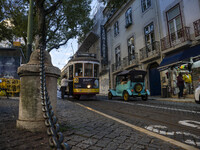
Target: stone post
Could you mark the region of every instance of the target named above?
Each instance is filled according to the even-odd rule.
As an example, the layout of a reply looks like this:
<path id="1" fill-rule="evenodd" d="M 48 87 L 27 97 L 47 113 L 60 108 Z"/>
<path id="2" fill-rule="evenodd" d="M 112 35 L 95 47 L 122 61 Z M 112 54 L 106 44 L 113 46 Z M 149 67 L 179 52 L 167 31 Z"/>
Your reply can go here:
<path id="1" fill-rule="evenodd" d="M 26 129 L 33 132 L 38 131 L 46 131 L 44 121 L 42 109 L 40 91 L 40 73 L 39 75 L 40 69 L 39 71 L 40 63 L 39 56 L 40 50 L 36 50 L 31 54 L 30 61 L 26 64 L 25 64 L 18 68 L 18 73 L 20 77 L 20 91 L 19 112 L 19 117 L 17 121 L 17 127 L 22 129 Z M 53 66 L 51 62 L 51 58 L 48 52 L 46 50 L 44 53 L 44 60 L 46 76 L 46 81 L 48 93 L 55 115 L 56 113 L 57 89 L 57 79 L 60 75 L 60 69 L 57 69 L 59 68 Z"/>

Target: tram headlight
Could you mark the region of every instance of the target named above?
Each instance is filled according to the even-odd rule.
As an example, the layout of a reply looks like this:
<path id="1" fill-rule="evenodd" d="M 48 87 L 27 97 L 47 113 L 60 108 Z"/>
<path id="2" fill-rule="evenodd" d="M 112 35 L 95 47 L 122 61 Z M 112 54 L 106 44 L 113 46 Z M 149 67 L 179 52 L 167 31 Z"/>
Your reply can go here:
<path id="1" fill-rule="evenodd" d="M 91 89 L 91 85 L 87 85 L 88 90 L 90 87 Z"/>

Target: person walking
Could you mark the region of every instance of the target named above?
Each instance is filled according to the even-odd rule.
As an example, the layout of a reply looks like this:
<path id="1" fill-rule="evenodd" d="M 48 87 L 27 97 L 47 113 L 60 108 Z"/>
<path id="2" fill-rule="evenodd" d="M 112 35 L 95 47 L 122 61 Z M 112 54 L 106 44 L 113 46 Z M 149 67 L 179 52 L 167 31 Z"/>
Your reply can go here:
<path id="1" fill-rule="evenodd" d="M 184 97 L 183 96 L 184 82 L 182 75 L 182 73 L 180 72 L 177 78 L 177 85 L 179 89 L 178 98 Z"/>
<path id="2" fill-rule="evenodd" d="M 64 75 L 61 81 L 61 97 L 64 101 L 64 96 L 66 91 L 67 85 L 68 87 L 68 82 L 67 77 L 68 76 Z"/>

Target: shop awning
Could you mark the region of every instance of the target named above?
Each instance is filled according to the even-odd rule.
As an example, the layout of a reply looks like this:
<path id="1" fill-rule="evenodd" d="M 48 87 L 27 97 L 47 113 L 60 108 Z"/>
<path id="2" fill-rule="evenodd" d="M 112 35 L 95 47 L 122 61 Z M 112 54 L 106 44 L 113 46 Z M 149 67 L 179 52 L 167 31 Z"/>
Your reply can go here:
<path id="1" fill-rule="evenodd" d="M 176 64 L 185 63 L 186 61 L 189 62 L 189 60 L 188 59 L 192 57 L 200 56 L 200 45 L 196 45 L 198 46 L 195 46 L 180 52 L 173 55 L 166 56 L 162 61 L 160 64 L 159 68 L 158 66 L 159 71 L 165 70 L 166 69 Z"/>

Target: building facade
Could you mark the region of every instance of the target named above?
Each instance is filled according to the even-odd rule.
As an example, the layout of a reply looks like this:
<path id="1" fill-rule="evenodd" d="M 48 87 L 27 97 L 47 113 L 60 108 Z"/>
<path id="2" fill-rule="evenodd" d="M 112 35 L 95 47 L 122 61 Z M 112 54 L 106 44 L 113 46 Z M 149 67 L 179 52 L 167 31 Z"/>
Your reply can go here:
<path id="1" fill-rule="evenodd" d="M 152 95 L 161 95 L 160 74 L 156 69 L 159 65 L 161 61 L 160 50 L 160 31 L 158 3 L 157 1 L 143 0 L 130 0 L 125 4 L 110 17 L 106 22 L 105 27 L 107 30 L 107 36 L 109 56 L 110 64 L 111 88 L 115 88 L 115 78 L 117 74 L 123 70 L 136 69 L 141 69 L 147 71 L 146 82 L 147 88 L 150 89 Z"/>
<path id="2" fill-rule="evenodd" d="M 191 69 L 191 65 L 194 61 L 198 61 L 200 54 L 200 43 L 199 39 L 200 25 L 200 0 L 189 0 L 191 1 L 183 0 L 173 0 L 165 1 L 161 0 L 159 3 L 160 12 L 161 40 L 160 38 L 161 46 L 161 51 L 162 61 L 159 68 L 161 72 L 161 83 L 162 89 L 166 89 L 164 96 L 177 96 L 178 92 L 177 81 L 176 76 L 181 72 L 184 76 L 188 71 L 192 76 L 193 83 L 191 81 L 190 90 L 188 88 L 187 94 L 193 94 L 194 88 L 195 83 L 194 82 L 199 75 L 198 75 Z"/>
<path id="3" fill-rule="evenodd" d="M 171 96 L 176 96 L 177 92 L 176 82 L 176 78 L 179 72 L 185 73 L 188 71 L 192 74 L 191 65 L 192 63 L 199 60 L 200 56 L 200 0 L 128 0 L 126 3 L 122 4 L 120 8 L 100 7 L 95 16 L 94 17 L 94 26 L 92 31 L 88 35 L 84 41 L 79 47 L 78 52 L 95 53 L 100 62 L 100 66 L 99 70 L 100 74 L 100 94 L 107 94 L 109 88 L 115 88 L 115 79 L 117 74 L 124 70 L 137 69 L 141 69 L 147 71 L 147 74 L 145 80 L 147 89 L 148 88 L 152 96 L 161 95 L 164 97 Z M 198 76 L 198 72 L 194 74 Z M 194 81 L 197 77 L 193 77 Z"/>
<path id="4" fill-rule="evenodd" d="M 176 78 L 179 72 L 185 73 L 189 71 L 188 63 L 198 60 L 200 54 L 199 41 L 200 0 L 193 0 L 189 1 L 185 0 L 171 0 L 167 1 L 163 0 L 129 0 L 118 9 L 116 10 L 110 9 L 110 11 L 105 9 L 104 14 L 107 20 L 104 26 L 106 30 L 107 34 L 108 59 L 110 71 L 111 88 L 115 88 L 115 78 L 118 73 L 124 70 L 135 69 L 142 69 L 147 71 L 146 82 L 146 86 L 150 91 L 151 95 L 173 96 L 177 95 Z M 181 55 L 180 58 L 173 60 L 174 55 Z M 185 69 L 181 69 L 181 65 L 186 66 Z M 169 58 L 172 62 L 165 61 Z M 195 10 L 191 12 L 191 8 Z"/>

